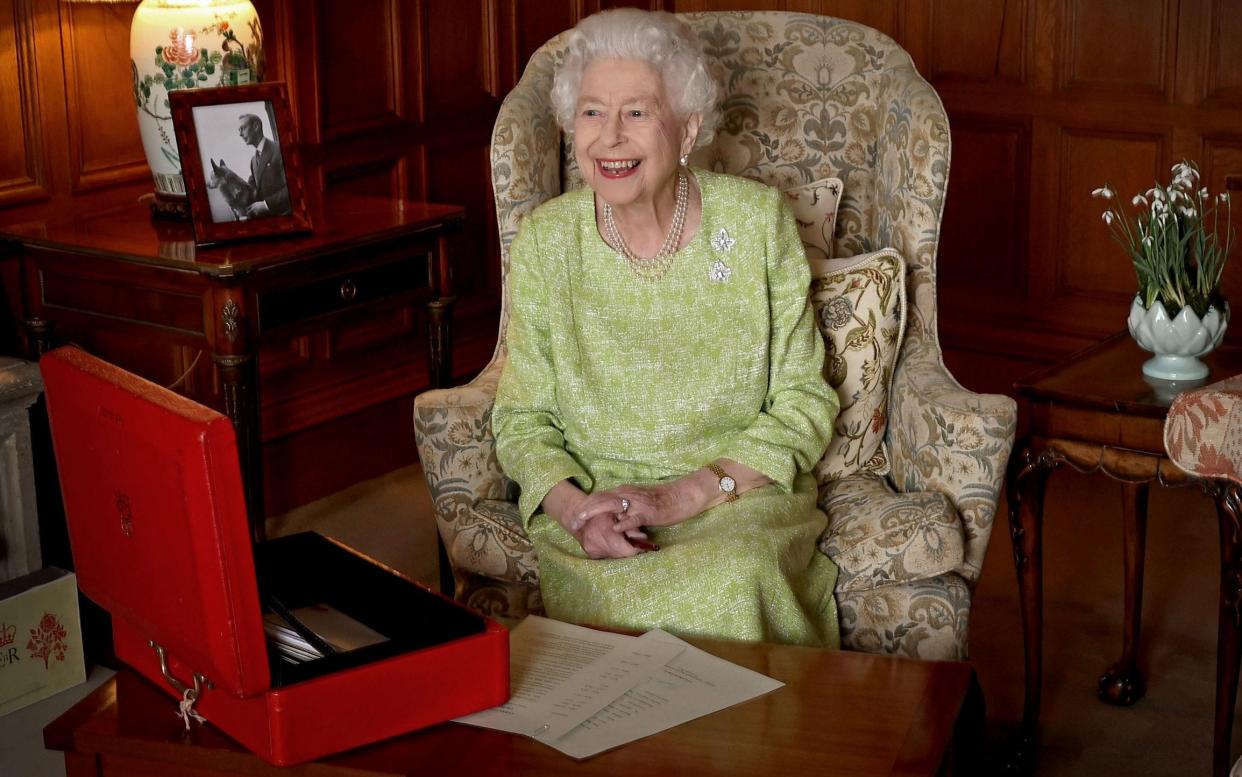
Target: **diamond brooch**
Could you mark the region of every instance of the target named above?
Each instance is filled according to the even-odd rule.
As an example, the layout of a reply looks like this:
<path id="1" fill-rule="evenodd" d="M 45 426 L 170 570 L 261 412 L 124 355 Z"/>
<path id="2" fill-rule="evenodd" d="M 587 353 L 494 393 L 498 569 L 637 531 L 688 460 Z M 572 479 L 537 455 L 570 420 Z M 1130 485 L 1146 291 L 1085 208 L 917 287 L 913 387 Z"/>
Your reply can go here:
<path id="1" fill-rule="evenodd" d="M 712 282 L 721 283 L 728 281 L 732 271 L 722 258 L 716 258 L 709 271 L 709 278 Z M 722 228 L 716 235 L 711 238 L 711 246 L 718 252 L 728 252 L 737 242 L 728 234 L 727 230 Z"/>

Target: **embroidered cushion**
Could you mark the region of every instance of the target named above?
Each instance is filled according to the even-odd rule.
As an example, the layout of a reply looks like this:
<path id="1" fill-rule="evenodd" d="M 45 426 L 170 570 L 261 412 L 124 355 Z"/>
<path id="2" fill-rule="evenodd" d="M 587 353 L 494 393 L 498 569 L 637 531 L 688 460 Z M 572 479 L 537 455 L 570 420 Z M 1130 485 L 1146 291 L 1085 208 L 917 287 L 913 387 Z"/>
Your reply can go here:
<path id="1" fill-rule="evenodd" d="M 904 331 L 906 308 L 904 283 L 905 263 L 900 254 L 891 248 L 838 260 L 810 259 L 812 278 L 810 296 L 817 323 L 826 345 L 825 378 L 838 392 L 841 408 L 827 451 L 814 470 L 820 484 L 863 470 L 887 475 L 890 461 L 883 440 L 887 424 L 890 386 Z"/>
<path id="2" fill-rule="evenodd" d="M 838 205 L 842 190 L 842 181 L 837 178 L 826 178 L 815 182 L 782 190 L 790 203 L 808 259 L 828 260 L 832 258 L 832 243 Z"/>
<path id="3" fill-rule="evenodd" d="M 964 558 L 964 539 L 962 523 L 949 497 L 937 491 L 896 493 L 882 476 L 863 472 L 830 483 L 820 488 L 819 505 L 828 517 L 828 526 L 819 539 L 818 548 L 836 563 L 840 571 L 835 591 L 839 593 L 908 583 L 932 578 L 960 569 Z"/>

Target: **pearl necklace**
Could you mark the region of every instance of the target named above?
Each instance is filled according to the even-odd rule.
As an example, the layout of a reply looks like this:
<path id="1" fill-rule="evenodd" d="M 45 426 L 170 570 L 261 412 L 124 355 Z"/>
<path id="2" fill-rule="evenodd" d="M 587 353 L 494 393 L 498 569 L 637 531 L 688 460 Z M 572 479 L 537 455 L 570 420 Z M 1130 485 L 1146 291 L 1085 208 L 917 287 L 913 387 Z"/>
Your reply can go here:
<path id="1" fill-rule="evenodd" d="M 602 210 L 603 224 L 606 238 L 625 260 L 631 269 L 643 281 L 654 282 L 663 277 L 670 268 L 682 236 L 688 205 L 688 183 L 686 175 L 679 172 L 676 190 L 674 213 L 670 229 L 658 252 L 649 259 L 638 257 L 627 245 L 616 223 L 611 205 L 605 201 Z"/>

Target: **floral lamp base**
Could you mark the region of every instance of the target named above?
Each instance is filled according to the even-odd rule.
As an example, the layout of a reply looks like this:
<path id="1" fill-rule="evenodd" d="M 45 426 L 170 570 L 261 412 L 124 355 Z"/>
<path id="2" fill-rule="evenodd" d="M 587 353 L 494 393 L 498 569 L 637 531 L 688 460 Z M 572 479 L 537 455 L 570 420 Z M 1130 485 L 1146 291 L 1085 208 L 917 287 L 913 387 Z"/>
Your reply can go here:
<path id="1" fill-rule="evenodd" d="M 1176 316 L 1170 317 L 1162 303 L 1158 300 L 1149 308 L 1144 308 L 1137 296 L 1132 303 L 1127 323 L 1130 332 L 1139 346 L 1156 355 L 1143 364 L 1142 371 L 1146 376 L 1171 381 L 1200 380 L 1209 374 L 1208 367 L 1197 358 L 1215 349 L 1223 339 L 1229 316 L 1229 306 L 1225 304 L 1223 312 L 1212 305 L 1201 320 L 1188 306 L 1182 308 Z"/>
<path id="2" fill-rule="evenodd" d="M 144 0 L 134 11 L 130 41 L 132 88 L 143 147 L 154 181 L 157 203 L 151 207 L 162 216 L 174 216 L 188 207 L 179 151 L 169 108 L 168 93 L 179 90 L 231 86 L 261 81 L 265 62 L 259 18 L 251 0 Z"/>

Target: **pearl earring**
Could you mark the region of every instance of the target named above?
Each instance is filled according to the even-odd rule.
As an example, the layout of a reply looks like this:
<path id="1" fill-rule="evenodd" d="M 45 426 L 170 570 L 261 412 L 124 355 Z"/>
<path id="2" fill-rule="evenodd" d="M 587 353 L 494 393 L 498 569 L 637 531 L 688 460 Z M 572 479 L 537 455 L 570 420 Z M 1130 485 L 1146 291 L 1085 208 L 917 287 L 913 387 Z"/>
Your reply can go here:
<path id="1" fill-rule="evenodd" d="M 679 160 L 681 166 L 688 166 L 688 154 L 683 154 Z"/>

